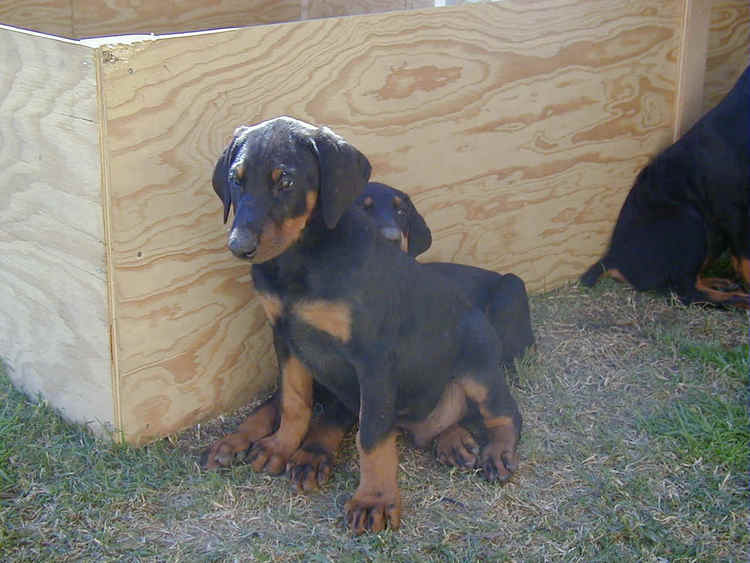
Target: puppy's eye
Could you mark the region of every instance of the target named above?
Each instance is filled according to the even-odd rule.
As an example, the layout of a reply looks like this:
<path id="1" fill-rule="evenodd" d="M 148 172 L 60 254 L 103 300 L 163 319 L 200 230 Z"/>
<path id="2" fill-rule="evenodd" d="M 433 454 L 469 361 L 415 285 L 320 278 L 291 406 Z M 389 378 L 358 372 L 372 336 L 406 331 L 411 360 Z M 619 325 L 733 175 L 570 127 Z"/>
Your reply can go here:
<path id="1" fill-rule="evenodd" d="M 286 190 L 290 189 L 294 187 L 294 182 L 292 178 L 286 174 L 283 174 L 279 182 L 279 185 L 282 190 Z"/>
<path id="2" fill-rule="evenodd" d="M 396 214 L 402 216 L 406 214 L 406 210 L 402 208 L 397 208 L 396 210 Z"/>
<path id="3" fill-rule="evenodd" d="M 271 173 L 271 179 L 273 183 L 273 190 L 276 192 L 288 191 L 294 187 L 294 180 L 291 174 L 280 168 L 276 168 Z"/>

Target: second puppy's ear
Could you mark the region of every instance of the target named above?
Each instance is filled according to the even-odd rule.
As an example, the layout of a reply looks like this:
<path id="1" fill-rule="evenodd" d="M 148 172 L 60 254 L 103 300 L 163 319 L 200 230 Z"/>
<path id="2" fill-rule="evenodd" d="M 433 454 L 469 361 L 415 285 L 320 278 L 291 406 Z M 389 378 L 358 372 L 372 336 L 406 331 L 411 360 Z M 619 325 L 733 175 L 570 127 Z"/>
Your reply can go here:
<path id="1" fill-rule="evenodd" d="M 430 230 L 421 214 L 416 209 L 410 199 L 407 199 L 409 207 L 409 231 L 407 237 L 407 251 L 409 255 L 415 257 L 424 252 L 431 246 L 432 239 Z"/>
<path id="2" fill-rule="evenodd" d="M 364 189 L 369 179 L 371 171 L 371 166 L 367 158 L 360 151 L 329 129 L 322 126 L 313 136 L 313 146 L 318 158 L 320 174 L 319 199 L 325 224 L 330 229 L 334 228 L 343 214 L 353 203 L 357 197 Z"/>

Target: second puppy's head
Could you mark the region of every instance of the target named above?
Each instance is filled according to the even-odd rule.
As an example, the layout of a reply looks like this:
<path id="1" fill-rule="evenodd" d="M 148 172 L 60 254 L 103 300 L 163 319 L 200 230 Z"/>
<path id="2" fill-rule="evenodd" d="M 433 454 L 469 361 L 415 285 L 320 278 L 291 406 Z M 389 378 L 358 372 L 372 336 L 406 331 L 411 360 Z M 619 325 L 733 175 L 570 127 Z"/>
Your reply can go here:
<path id="1" fill-rule="evenodd" d="M 432 243 L 431 232 L 424 219 L 419 213 L 406 193 L 387 185 L 375 182 L 369 182 L 356 202 L 376 224 L 382 236 L 398 245 L 405 252 L 412 256 L 416 256 L 427 250 Z"/>

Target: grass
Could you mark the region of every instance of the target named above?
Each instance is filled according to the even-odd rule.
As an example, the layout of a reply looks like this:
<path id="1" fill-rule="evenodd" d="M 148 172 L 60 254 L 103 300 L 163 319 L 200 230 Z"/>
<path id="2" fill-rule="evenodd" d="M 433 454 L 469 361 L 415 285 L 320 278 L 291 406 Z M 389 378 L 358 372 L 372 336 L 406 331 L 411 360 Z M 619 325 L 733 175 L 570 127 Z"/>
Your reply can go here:
<path id="1" fill-rule="evenodd" d="M 747 424 L 747 413 L 742 404 L 721 398 L 699 396 L 691 398 L 688 402 L 682 402 L 672 405 L 663 412 L 650 418 L 644 425 L 649 434 L 656 437 L 661 436 L 671 440 L 673 449 L 681 461 L 691 463 L 702 460 L 735 473 L 741 472 L 747 469 L 750 435 Z"/>
<path id="2" fill-rule="evenodd" d="M 218 473 L 205 473 L 197 464 L 201 450 L 238 424 L 246 410 L 216 419 L 141 449 L 111 444 L 61 420 L 50 408 L 15 391 L 6 376 L 0 374 L 0 558 L 5 561 L 47 560 L 212 561 L 746 561 L 750 555 L 748 528 L 748 318 L 742 313 L 686 307 L 605 280 L 590 291 L 573 286 L 532 298 L 531 305 L 538 349 L 520 362 L 514 391 L 524 414 L 524 433 L 520 448 L 522 467 L 507 486 L 488 484 L 478 474 L 444 468 L 430 454 L 400 441 L 400 483 L 404 505 L 402 530 L 354 538 L 343 528 L 343 505 L 357 486 L 358 472 L 353 437 L 347 438 L 330 484 L 319 494 L 297 495 L 285 479 L 255 474 L 245 465 Z"/>

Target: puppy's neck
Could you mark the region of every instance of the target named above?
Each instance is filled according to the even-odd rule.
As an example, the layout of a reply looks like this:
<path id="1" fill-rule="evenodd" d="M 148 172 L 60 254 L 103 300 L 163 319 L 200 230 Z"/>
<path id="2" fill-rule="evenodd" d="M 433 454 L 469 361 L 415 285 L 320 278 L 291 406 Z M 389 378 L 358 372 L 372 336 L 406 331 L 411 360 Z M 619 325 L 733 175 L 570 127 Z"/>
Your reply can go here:
<path id="1" fill-rule="evenodd" d="M 272 290 L 280 291 L 283 287 L 285 293 L 305 290 L 306 283 L 305 279 L 312 269 L 326 266 L 313 257 L 338 237 L 335 232 L 339 227 L 332 230 L 327 228 L 320 211 L 316 208 L 311 215 L 305 227 L 296 241 L 280 255 L 263 263 L 252 265 L 252 271 L 253 279 L 257 289 Z M 270 287 L 262 287 L 268 284 Z"/>

